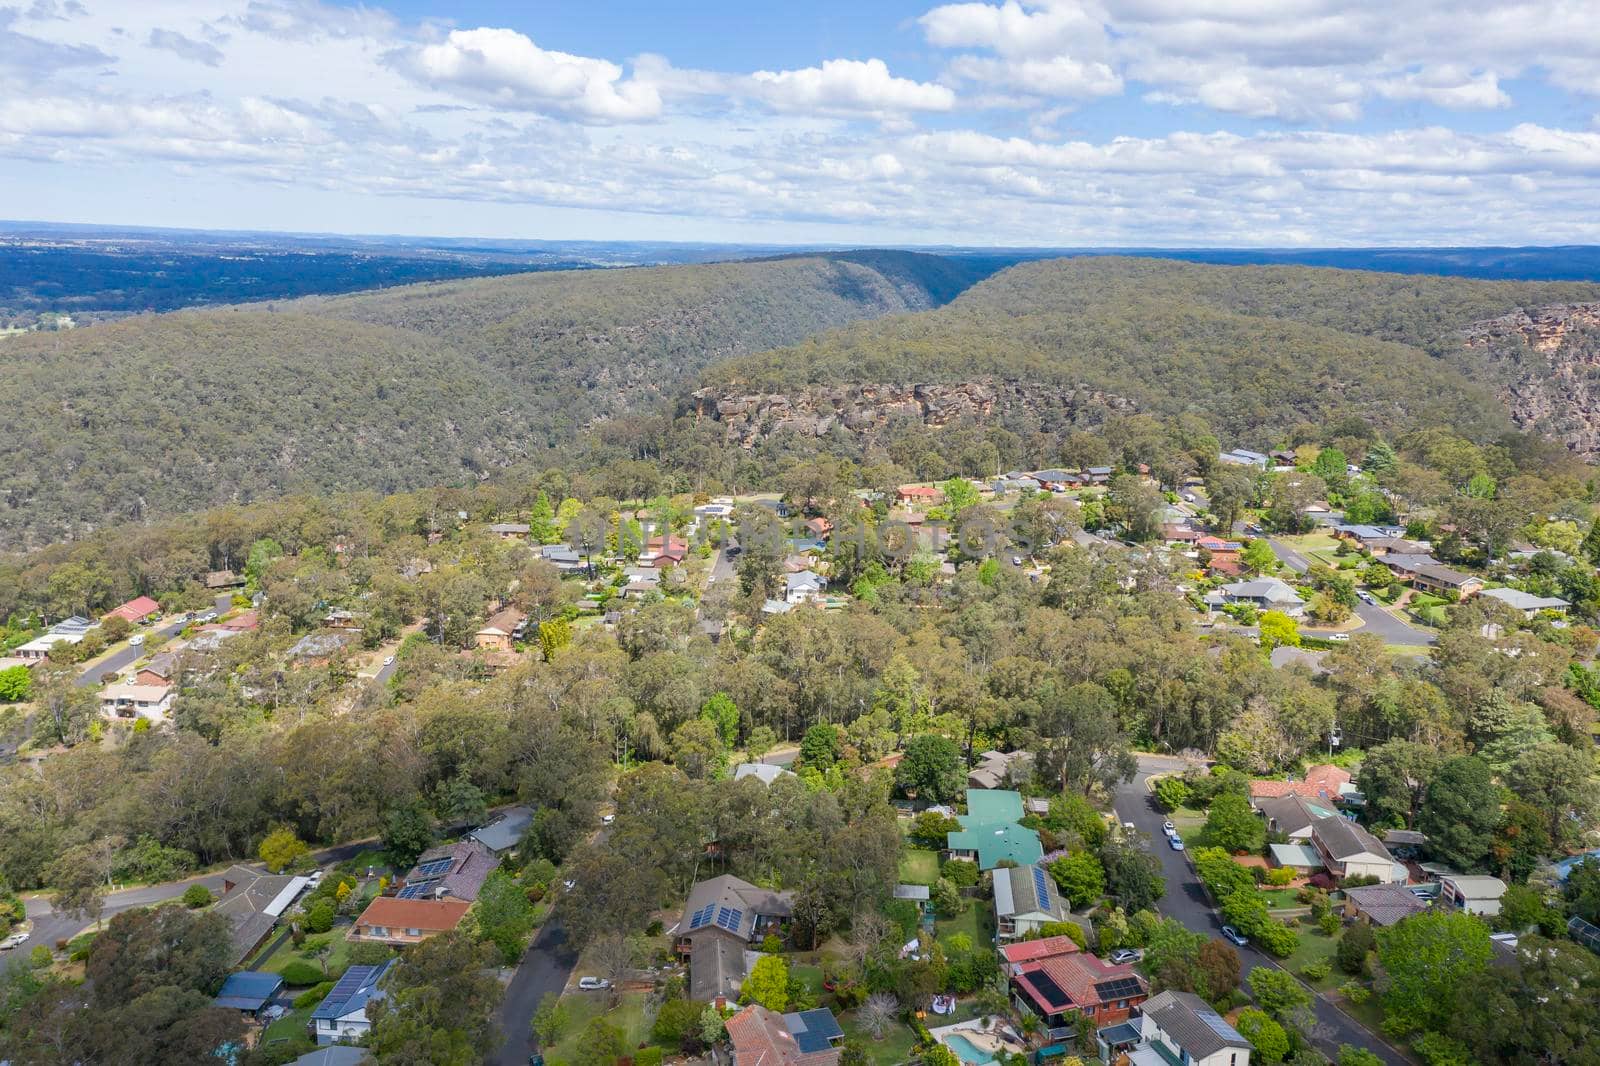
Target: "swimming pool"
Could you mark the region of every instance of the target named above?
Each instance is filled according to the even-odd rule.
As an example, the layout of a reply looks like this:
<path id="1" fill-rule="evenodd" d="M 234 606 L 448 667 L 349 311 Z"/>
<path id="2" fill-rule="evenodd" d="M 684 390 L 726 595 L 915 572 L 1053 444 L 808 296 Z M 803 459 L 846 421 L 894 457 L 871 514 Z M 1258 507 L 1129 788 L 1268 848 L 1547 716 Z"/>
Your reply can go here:
<path id="1" fill-rule="evenodd" d="M 943 1042 L 953 1051 L 962 1062 L 974 1066 L 985 1066 L 996 1061 L 994 1055 L 990 1052 L 980 1049 L 964 1036 L 959 1033 L 950 1033 L 943 1038 Z"/>

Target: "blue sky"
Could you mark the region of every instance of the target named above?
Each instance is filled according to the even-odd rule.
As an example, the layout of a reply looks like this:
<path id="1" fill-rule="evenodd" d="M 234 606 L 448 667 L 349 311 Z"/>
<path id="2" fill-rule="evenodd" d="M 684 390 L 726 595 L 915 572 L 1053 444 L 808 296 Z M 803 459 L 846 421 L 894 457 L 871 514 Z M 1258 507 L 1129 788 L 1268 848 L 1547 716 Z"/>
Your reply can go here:
<path id="1" fill-rule="evenodd" d="M 1014 245 L 1368 245 L 1600 243 L 1600 39 L 1600 0 L 1451 3 L 1440 0 L 1008 0 L 768 3 L 508 2 L 341 4 L 303 0 L 0 0 L 0 215 L 117 224 L 531 238 Z"/>

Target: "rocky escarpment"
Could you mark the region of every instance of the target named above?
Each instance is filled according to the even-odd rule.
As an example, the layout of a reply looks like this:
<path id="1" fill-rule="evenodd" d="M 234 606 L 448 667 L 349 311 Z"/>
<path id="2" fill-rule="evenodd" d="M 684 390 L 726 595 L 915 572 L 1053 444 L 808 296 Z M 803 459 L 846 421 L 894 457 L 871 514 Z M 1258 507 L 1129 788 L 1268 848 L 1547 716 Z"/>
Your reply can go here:
<path id="1" fill-rule="evenodd" d="M 1590 460 L 1600 459 L 1600 303 L 1591 302 L 1548 306 L 1522 310 L 1474 324 L 1462 332 L 1466 349 L 1487 360 L 1499 383 L 1499 395 L 1519 427 L 1565 443 L 1568 448 Z"/>
<path id="2" fill-rule="evenodd" d="M 746 393 L 709 387 L 690 394 L 690 413 L 723 424 L 730 439 L 749 449 L 768 436 L 787 433 L 819 438 L 837 430 L 866 437 L 897 424 L 918 423 L 931 428 L 978 420 L 1003 424 L 1022 422 L 1041 429 L 1058 429 L 1068 425 L 1099 423 L 1109 412 L 1133 412 L 1133 402 L 1088 387 L 988 379 L 963 382 L 910 384 L 856 383 L 829 386 L 817 385 L 782 393 Z"/>

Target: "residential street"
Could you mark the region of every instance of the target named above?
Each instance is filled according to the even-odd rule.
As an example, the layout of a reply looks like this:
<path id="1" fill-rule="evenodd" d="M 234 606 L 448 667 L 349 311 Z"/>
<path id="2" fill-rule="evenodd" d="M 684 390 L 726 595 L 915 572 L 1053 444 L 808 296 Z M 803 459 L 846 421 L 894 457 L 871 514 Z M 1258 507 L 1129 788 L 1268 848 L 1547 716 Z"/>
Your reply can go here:
<path id="1" fill-rule="evenodd" d="M 557 920 L 552 919 L 545 924 L 523 957 L 506 991 L 498 1019 L 504 1042 L 493 1062 L 498 1066 L 525 1066 L 534 1049 L 530 1023 L 544 995 L 560 992 L 569 980 L 578 957 L 568 949 L 565 931 Z"/>
<path id="2" fill-rule="evenodd" d="M 119 672 L 146 654 L 146 645 L 135 646 L 126 645 L 110 656 L 91 665 L 79 677 L 75 683 L 80 687 L 99 687 L 101 676 L 110 672 Z M 170 638 L 181 631 L 188 622 L 181 616 L 149 632 Z M 215 608 L 220 614 L 231 608 L 231 593 L 216 596 Z"/>
<path id="3" fill-rule="evenodd" d="M 51 898 L 43 896 L 29 896 L 24 899 L 27 916 L 33 923 L 29 941 L 0 957 L 0 969 L 25 962 L 34 945 L 42 944 L 53 948 L 57 940 L 73 936 L 88 924 L 85 920 L 58 915 L 53 911 Z M 102 919 L 108 919 L 117 913 L 177 898 L 192 884 L 202 884 L 217 894 L 221 893 L 222 881 L 220 874 L 212 874 L 186 880 L 113 892 L 105 895 Z"/>
<path id="4" fill-rule="evenodd" d="M 1120 820 L 1132 823 L 1151 838 L 1151 845 L 1160 860 L 1167 883 L 1167 893 L 1157 906 L 1163 915 L 1174 917 L 1190 929 L 1211 936 L 1218 936 L 1222 923 L 1208 902 L 1203 887 L 1183 853 L 1175 852 L 1165 845 L 1162 824 L 1165 819 L 1144 785 L 1151 774 L 1183 769 L 1185 761 L 1174 757 L 1140 755 L 1137 777 L 1119 788 L 1113 805 Z M 1370 1049 L 1391 1066 L 1403 1066 L 1408 1061 L 1319 995 L 1313 1002 L 1319 1026 L 1326 1032 L 1315 1041 L 1322 1050 L 1333 1058 L 1342 1043 Z M 1237 948 L 1245 975 L 1256 966 L 1278 966 L 1270 957 L 1250 946 Z"/>
<path id="5" fill-rule="evenodd" d="M 1371 633 L 1388 644 L 1420 647 L 1434 644 L 1438 638 L 1432 631 L 1410 625 L 1377 605 L 1358 602 L 1354 612 L 1363 620 L 1363 626 L 1354 632 Z M 1269 544 L 1281 562 L 1297 574 L 1305 574 L 1310 568 L 1312 562 L 1277 538 L 1268 537 Z"/>

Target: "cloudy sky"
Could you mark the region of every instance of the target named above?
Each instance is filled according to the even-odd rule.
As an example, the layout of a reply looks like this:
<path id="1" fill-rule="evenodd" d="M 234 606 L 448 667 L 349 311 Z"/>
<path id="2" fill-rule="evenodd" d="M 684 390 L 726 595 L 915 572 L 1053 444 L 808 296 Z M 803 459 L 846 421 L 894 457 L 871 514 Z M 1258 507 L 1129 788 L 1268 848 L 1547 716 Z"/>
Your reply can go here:
<path id="1" fill-rule="evenodd" d="M 401 0 L 378 6 L 300 0 L 17 0 L 0 8 L 0 217 L 143 225 L 502 237 L 1013 245 L 1312 245 L 1600 243 L 1600 0 L 1012 0 L 936 4 L 903 0 Z"/>

